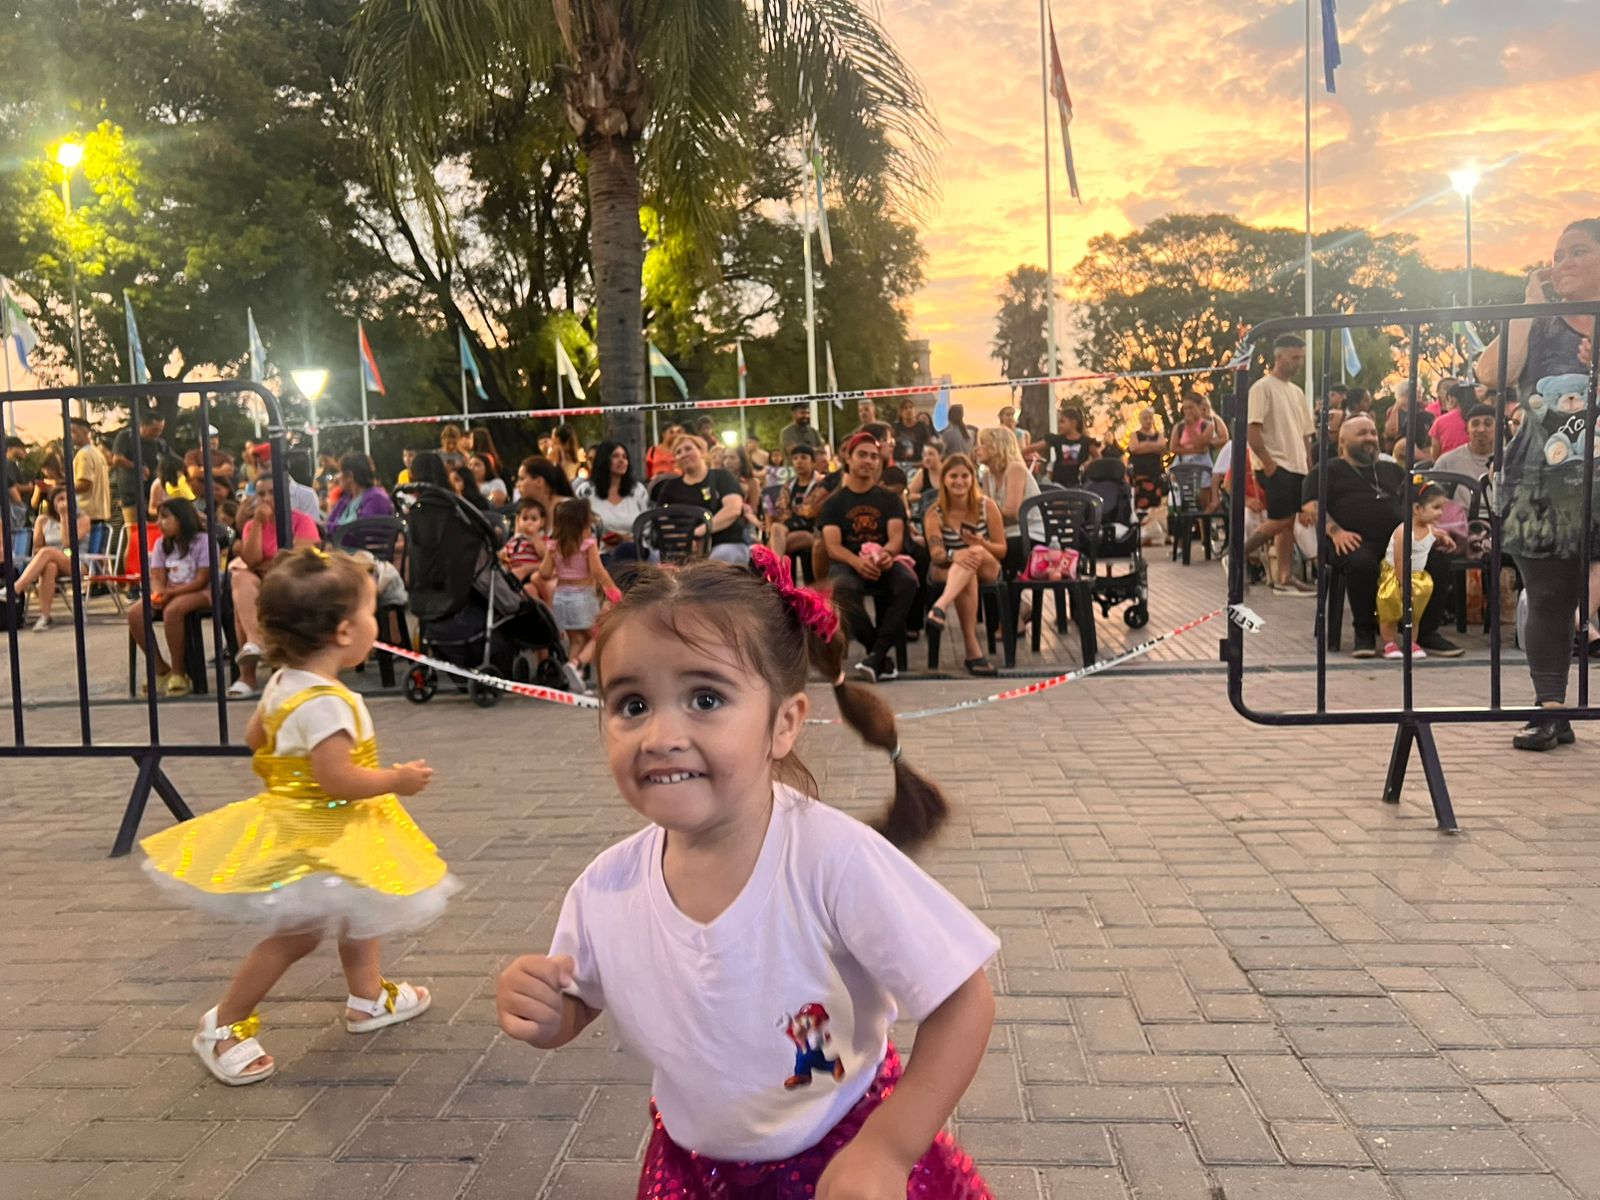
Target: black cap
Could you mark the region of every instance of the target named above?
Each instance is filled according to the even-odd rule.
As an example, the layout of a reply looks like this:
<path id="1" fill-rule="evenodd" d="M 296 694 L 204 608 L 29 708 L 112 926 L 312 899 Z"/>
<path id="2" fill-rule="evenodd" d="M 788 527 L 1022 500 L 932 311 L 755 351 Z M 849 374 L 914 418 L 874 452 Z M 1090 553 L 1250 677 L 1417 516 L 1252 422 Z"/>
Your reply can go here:
<path id="1" fill-rule="evenodd" d="M 1466 414 L 1467 421 L 1483 417 L 1493 419 L 1497 416 L 1494 406 L 1482 403 L 1477 403 Z"/>

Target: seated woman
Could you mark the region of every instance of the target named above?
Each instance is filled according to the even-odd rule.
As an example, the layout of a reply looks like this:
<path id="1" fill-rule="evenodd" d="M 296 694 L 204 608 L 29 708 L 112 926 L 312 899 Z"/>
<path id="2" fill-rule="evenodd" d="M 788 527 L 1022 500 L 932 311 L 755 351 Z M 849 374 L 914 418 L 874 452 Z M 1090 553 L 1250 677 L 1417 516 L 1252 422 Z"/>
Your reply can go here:
<path id="1" fill-rule="evenodd" d="M 993 676 L 999 674 L 985 656 L 978 638 L 978 585 L 997 580 L 1007 548 L 1003 516 L 998 505 L 980 490 L 974 465 L 966 455 L 956 454 L 944 460 L 937 500 L 928 511 L 924 524 L 927 545 L 932 558 L 930 579 L 944 588 L 927 615 L 928 624 L 944 627 L 948 610 L 953 604 L 960 622 L 965 645 L 966 671 L 976 676 Z"/>
<path id="2" fill-rule="evenodd" d="M 392 516 L 395 512 L 394 504 L 386 491 L 377 485 L 371 462 L 364 454 L 352 452 L 343 456 L 339 463 L 339 497 L 329 515 L 327 524 L 330 535 L 339 528 L 356 520 Z"/>
<path id="3" fill-rule="evenodd" d="M 32 556 L 12 587 L 19 597 L 40 584 L 40 614 L 33 627 L 34 632 L 41 632 L 53 626 L 52 609 L 56 598 L 58 579 L 71 576 L 70 541 L 67 535 L 68 495 L 65 486 L 58 486 L 50 493 L 47 512 L 41 513 L 35 523 L 32 545 Z M 87 543 L 91 521 L 80 509 L 77 523 L 79 544 Z"/>
<path id="4" fill-rule="evenodd" d="M 468 467 L 479 492 L 488 506 L 496 508 L 506 505 L 508 498 L 508 492 L 504 481 L 492 472 L 488 459 L 483 455 L 475 453 L 468 458 Z"/>
<path id="5" fill-rule="evenodd" d="M 240 698 L 252 696 L 256 691 L 258 665 L 263 652 L 257 609 L 261 581 L 279 552 L 273 477 L 265 472 L 256 479 L 254 496 L 244 501 L 239 511 L 240 535 L 234 547 L 238 557 L 230 564 L 228 580 L 233 602 L 236 631 L 240 645 L 235 661 L 240 676 L 228 689 L 229 697 Z M 292 546 L 317 545 L 321 540 L 315 522 L 303 512 L 290 510 Z"/>
<path id="6" fill-rule="evenodd" d="M 607 564 L 635 561 L 639 558 L 633 535 L 634 521 L 651 506 L 645 484 L 634 476 L 628 451 L 621 443 L 609 440 L 599 443 L 591 459 L 590 499 L 593 516 L 601 526 L 602 560 Z"/>
<path id="7" fill-rule="evenodd" d="M 149 562 L 152 610 L 161 614 L 170 661 L 161 655 L 159 643 L 155 644 L 157 685 L 168 697 L 189 695 L 192 687 L 185 664 L 185 620 L 190 613 L 210 611 L 210 547 L 194 502 L 170 497 L 158 508 L 156 520 L 161 536 L 152 549 Z M 130 605 L 127 615 L 130 640 L 138 648 L 145 647 L 143 604 Z"/>

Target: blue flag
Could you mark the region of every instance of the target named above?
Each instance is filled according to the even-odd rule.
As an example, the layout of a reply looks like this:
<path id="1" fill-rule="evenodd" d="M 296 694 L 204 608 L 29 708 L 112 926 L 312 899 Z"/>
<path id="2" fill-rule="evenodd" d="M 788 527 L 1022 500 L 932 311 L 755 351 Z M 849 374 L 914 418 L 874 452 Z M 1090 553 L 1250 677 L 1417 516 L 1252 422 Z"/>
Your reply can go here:
<path id="1" fill-rule="evenodd" d="M 468 342 L 466 338 L 464 328 L 458 328 L 459 351 L 463 370 L 472 380 L 478 398 L 485 401 L 489 399 L 488 395 L 484 387 L 479 367 Z"/>
<path id="2" fill-rule="evenodd" d="M 668 359 L 651 341 L 648 345 L 648 357 L 650 372 L 653 377 L 671 379 L 684 400 L 688 399 L 689 391 L 683 377 Z"/>
<path id="3" fill-rule="evenodd" d="M 130 297 L 125 289 L 124 294 L 125 314 L 131 373 L 131 382 L 135 384 L 144 384 L 151 381 Z"/>
<path id="4" fill-rule="evenodd" d="M 1343 350 L 1345 369 L 1348 375 L 1353 376 L 1359 375 L 1362 365 L 1356 350 L 1351 330 L 1347 327 L 1340 330 Z"/>
<path id="5" fill-rule="evenodd" d="M 1475 355 L 1483 353 L 1485 346 L 1472 323 L 1468 321 L 1458 321 L 1453 324 L 1453 335 L 1465 340 L 1469 353 Z"/>
<path id="6" fill-rule="evenodd" d="M 1326 90 L 1331 94 L 1336 93 L 1335 72 L 1342 62 L 1336 19 L 1336 0 L 1321 0 L 1323 60 Z"/>
<path id="7" fill-rule="evenodd" d="M 253 382 L 261 382 L 266 379 L 268 367 L 265 349 L 253 318 L 253 311 L 247 307 L 247 318 L 250 365 L 250 377 Z"/>
<path id="8" fill-rule="evenodd" d="M 948 376 L 941 382 L 941 386 L 932 415 L 932 422 L 936 431 L 941 432 L 949 426 L 950 390 L 948 383 Z"/>

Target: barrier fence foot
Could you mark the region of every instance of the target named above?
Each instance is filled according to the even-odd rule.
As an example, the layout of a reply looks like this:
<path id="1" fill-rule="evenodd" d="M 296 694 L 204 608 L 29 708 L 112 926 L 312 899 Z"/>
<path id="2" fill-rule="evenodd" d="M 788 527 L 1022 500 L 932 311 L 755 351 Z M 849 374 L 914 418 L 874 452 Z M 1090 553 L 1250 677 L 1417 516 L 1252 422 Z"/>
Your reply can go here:
<path id="1" fill-rule="evenodd" d="M 1416 746 L 1422 765 L 1438 827 L 1442 832 L 1455 833 L 1458 828 L 1430 722 L 1405 717 L 1397 728 L 1383 795 L 1384 802 L 1398 804 L 1401 797 L 1412 746 Z"/>
<path id="2" fill-rule="evenodd" d="M 156 790 L 168 809 L 178 821 L 191 819 L 193 814 L 161 767 L 159 751 L 135 756 L 138 771 L 110 857 L 116 858 L 128 855 L 133 847 L 152 787 Z"/>

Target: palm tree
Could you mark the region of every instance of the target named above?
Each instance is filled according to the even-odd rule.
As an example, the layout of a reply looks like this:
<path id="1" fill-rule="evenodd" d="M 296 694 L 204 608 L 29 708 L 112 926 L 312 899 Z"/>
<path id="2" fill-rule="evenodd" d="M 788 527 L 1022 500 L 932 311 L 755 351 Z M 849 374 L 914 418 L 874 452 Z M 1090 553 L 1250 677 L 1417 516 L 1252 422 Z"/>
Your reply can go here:
<path id="1" fill-rule="evenodd" d="M 436 172 L 449 137 L 473 128 L 494 96 L 531 81 L 558 91 L 586 164 L 603 403 L 622 406 L 643 401 L 645 380 L 641 297 L 644 245 L 639 213 L 646 186 L 664 220 L 693 235 L 709 255 L 730 198 L 749 176 L 754 114 L 766 112 L 797 131 L 812 120 L 835 184 L 849 197 L 896 203 L 914 202 L 930 191 L 936 129 L 920 84 L 879 23 L 854 0 L 366 0 L 355 19 L 354 81 L 387 189 L 401 202 L 420 202 L 432 219 L 434 237 L 446 245 L 454 237 Z M 640 453 L 640 416 L 617 413 L 609 423 L 615 436 Z"/>

